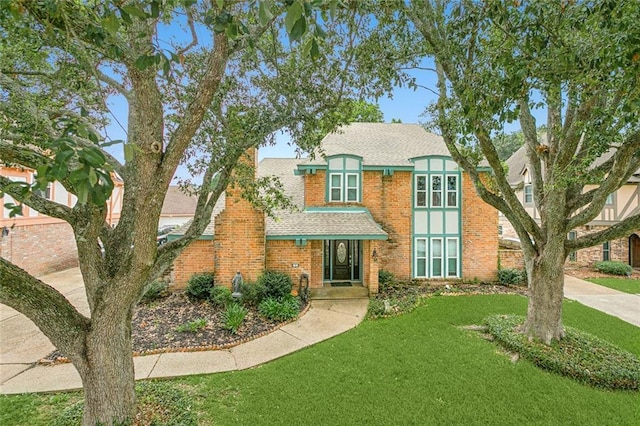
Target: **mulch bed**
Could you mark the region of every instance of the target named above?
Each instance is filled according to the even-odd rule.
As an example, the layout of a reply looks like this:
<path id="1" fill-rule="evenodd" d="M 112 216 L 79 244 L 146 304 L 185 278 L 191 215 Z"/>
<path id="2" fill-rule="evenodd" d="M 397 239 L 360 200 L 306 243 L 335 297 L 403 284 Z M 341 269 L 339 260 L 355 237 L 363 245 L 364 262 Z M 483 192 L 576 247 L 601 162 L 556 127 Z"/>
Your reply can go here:
<path id="1" fill-rule="evenodd" d="M 236 334 L 232 334 L 227 330 L 223 328 L 224 322 L 223 318 L 224 308 L 214 306 L 207 301 L 200 302 L 191 300 L 183 293 L 173 293 L 167 297 L 145 304 L 139 304 L 134 313 L 132 321 L 132 340 L 133 352 L 136 356 L 170 352 L 179 352 L 226 349 L 262 336 L 274 331 L 287 323 L 267 319 L 259 314 L 256 307 L 246 307 L 248 312 L 242 324 Z M 176 330 L 180 325 L 203 319 L 207 322 L 204 328 L 196 332 L 181 332 Z M 56 350 L 43 359 L 40 363 L 47 364 L 69 362 L 62 353 Z M 301 307 L 301 316 L 305 313 L 308 305 Z"/>
<path id="2" fill-rule="evenodd" d="M 440 295 L 481 294 L 515 294 L 528 295 L 528 289 L 526 285 L 522 286 L 508 286 L 488 284 L 479 284 L 430 281 L 432 282 L 416 282 L 412 284 L 399 284 L 382 289 L 377 297 L 381 298 L 400 297 L 410 293 L 421 296 L 428 296 L 436 294 Z"/>

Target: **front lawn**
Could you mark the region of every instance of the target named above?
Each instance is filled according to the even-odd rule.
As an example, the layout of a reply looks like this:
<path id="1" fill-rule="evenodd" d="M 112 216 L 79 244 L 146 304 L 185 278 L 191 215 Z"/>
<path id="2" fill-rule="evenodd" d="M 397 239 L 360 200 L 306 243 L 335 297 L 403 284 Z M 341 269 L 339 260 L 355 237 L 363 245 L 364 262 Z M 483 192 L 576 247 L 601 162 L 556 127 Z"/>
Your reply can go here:
<path id="1" fill-rule="evenodd" d="M 191 395 L 200 424 L 294 425 L 319 424 L 491 424 L 636 425 L 640 414 L 640 395 L 636 392 L 607 391 L 579 384 L 570 379 L 543 371 L 526 361 L 513 362 L 494 344 L 459 326 L 479 323 L 490 314 L 526 314 L 526 297 L 511 295 L 433 297 L 409 314 L 392 318 L 366 321 L 351 331 L 286 357 L 251 370 L 176 379 L 167 382 Z M 564 306 L 564 323 L 603 338 L 636 355 L 640 355 L 640 329 L 618 319 L 568 300 Z M 61 411 L 63 397 L 48 395 L 0 397 L 0 425 L 22 424 L 27 419 L 30 426 L 50 424 L 52 414 Z"/>
<path id="2" fill-rule="evenodd" d="M 616 290 L 631 294 L 640 294 L 640 279 L 618 278 L 588 278 L 587 281 L 610 288 Z"/>

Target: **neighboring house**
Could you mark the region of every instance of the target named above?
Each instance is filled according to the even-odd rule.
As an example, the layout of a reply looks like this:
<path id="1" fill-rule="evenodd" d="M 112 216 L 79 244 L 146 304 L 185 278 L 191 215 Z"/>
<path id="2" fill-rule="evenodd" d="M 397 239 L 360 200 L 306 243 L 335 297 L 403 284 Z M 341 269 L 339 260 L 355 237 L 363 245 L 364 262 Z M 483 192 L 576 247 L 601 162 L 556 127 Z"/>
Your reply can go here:
<path id="1" fill-rule="evenodd" d="M 10 195 L 6 194 L 0 200 L 3 212 L 0 218 L 0 227 L 2 231 L 0 238 L 0 256 L 10 261 L 34 275 L 40 275 L 77 266 L 78 262 L 77 250 L 73 233 L 70 225 L 62 220 L 43 215 L 27 206 L 23 206 L 22 216 L 9 217 L 10 210 L 3 206 L 9 203 L 16 203 Z M 50 200 L 70 207 L 76 204 L 77 198 L 66 190 L 60 182 L 53 182 L 41 195 Z M 119 220 L 122 202 L 122 182 L 115 177 L 113 194 L 108 202 L 107 222 L 114 225 Z M 7 177 L 12 180 L 30 183 L 34 183 L 34 170 L 0 166 L 0 175 Z"/>
<path id="2" fill-rule="evenodd" d="M 194 215 L 197 203 L 197 196 L 187 194 L 177 186 L 169 186 L 169 187 L 164 200 L 159 221 L 159 229 L 170 227 L 176 227 L 185 223 L 191 219 Z"/>
<path id="3" fill-rule="evenodd" d="M 173 279 L 177 288 L 183 287 L 192 273 L 206 271 L 215 272 L 216 282 L 229 286 L 236 271 L 240 271 L 246 280 L 253 281 L 264 270 L 276 270 L 290 274 L 295 283 L 306 273 L 311 288 L 320 288 L 329 283 L 348 282 L 368 288 L 370 295 L 378 292 L 378 270 L 392 271 L 398 279 L 467 279 L 494 280 L 497 272 L 497 211 L 477 196 L 470 180 L 450 157 L 442 139 L 412 124 L 354 123 L 325 137 L 314 157 L 303 159 L 264 159 L 257 167 L 258 176 L 278 175 L 286 193 L 292 198 L 299 211 L 280 211 L 272 218 L 257 210 L 241 197 L 241 189 L 230 187 L 218 203 L 212 222 L 200 239 L 187 247 L 173 265 Z M 255 164 L 255 151 L 248 153 L 248 161 Z M 184 231 L 178 230 L 171 238 L 177 238 Z"/>
<path id="4" fill-rule="evenodd" d="M 571 231 L 568 236 L 570 240 L 580 236 L 598 231 L 617 223 L 632 215 L 640 214 L 640 169 L 635 174 L 630 177 L 626 184 L 609 196 L 604 207 L 599 216 L 586 225 Z M 571 253 L 567 261 L 567 265 L 586 266 L 605 260 L 612 260 L 625 262 L 635 267 L 640 267 L 640 230 L 636 230 L 629 235 L 620 239 L 605 242 L 601 245 L 584 249 Z M 509 181 L 527 212 L 535 219 L 539 219 L 539 212 L 535 209 L 531 181 L 524 147 L 520 147 L 507 161 Z M 513 227 L 501 213 L 499 225 L 499 230 L 501 237 L 509 239 L 518 239 Z M 600 164 L 608 159 L 614 152 L 610 151 L 597 160 L 594 165 Z M 585 186 L 585 192 L 597 186 Z"/>

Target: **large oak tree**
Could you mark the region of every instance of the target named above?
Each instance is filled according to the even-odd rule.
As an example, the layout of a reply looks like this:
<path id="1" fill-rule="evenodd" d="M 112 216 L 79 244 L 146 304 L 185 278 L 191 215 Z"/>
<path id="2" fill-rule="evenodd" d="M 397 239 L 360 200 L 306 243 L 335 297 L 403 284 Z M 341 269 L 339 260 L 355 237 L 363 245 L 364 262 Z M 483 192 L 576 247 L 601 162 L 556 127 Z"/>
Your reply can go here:
<path id="1" fill-rule="evenodd" d="M 620 188 L 640 167 L 640 10 L 636 2 L 599 0 L 589 2 L 575 1 L 440 1 L 416 0 L 396 3 L 393 11 L 408 19 L 416 43 L 423 43 L 435 60 L 438 100 L 429 111 L 455 160 L 469 175 L 482 199 L 501 211 L 512 223 L 521 241 L 531 293 L 524 332 L 547 343 L 563 337 L 562 314 L 564 263 L 570 252 L 628 235 L 640 228 L 640 215 L 634 215 L 608 228 L 569 241 L 567 232 L 589 223 L 600 214 L 608 195 Z M 507 180 L 495 143 L 507 122 L 519 122 L 523 135 L 535 206 L 540 218 L 535 220 L 525 209 Z M 482 180 L 476 168 L 482 159 L 494 170 L 491 179 Z M 533 111 L 541 109 L 546 112 L 546 123 L 537 123 Z M 547 136 L 542 142 L 537 136 L 536 126 L 546 124 Z"/>
<path id="2" fill-rule="evenodd" d="M 41 213 L 69 222 L 74 233 L 91 316 L 81 315 L 61 293 L 4 259 L 0 259 L 0 301 L 27 315 L 74 365 L 82 378 L 85 400 L 84 425 L 124 423 L 135 413 L 134 370 L 131 345 L 131 315 L 146 286 L 165 271 L 182 249 L 204 231 L 219 195 L 237 174 L 232 173 L 246 149 L 272 142 L 276 131 L 288 132 L 301 149 L 309 151 L 346 116 L 344 99 L 356 95 L 352 88 L 369 79 L 364 72 L 353 73 L 358 61 L 357 48 L 373 25 L 350 9 L 337 9 L 339 2 L 302 0 L 243 2 L 220 0 L 197 2 L 188 0 L 112 1 L 21 1 L 4 3 L 0 11 L 0 162 L 36 170 L 36 185 L 20 185 L 0 176 L 0 190 Z M 182 238 L 157 247 L 156 238 L 159 217 L 165 194 L 181 161 L 202 178 L 194 220 Z M 124 190 L 121 218 L 113 229 L 106 223 L 107 203 L 115 176 L 123 180 Z M 72 208 L 47 199 L 37 190 L 56 180 L 79 199 Z M 126 114 L 126 141 L 122 141 L 124 162 L 111 149 L 119 143 L 110 139 L 107 124 Z M 370 97 L 391 84 L 382 78 L 361 95 Z M 259 185 L 245 183 L 248 197 L 260 205 Z M 127 110 L 113 112 L 108 105 L 115 96 Z"/>

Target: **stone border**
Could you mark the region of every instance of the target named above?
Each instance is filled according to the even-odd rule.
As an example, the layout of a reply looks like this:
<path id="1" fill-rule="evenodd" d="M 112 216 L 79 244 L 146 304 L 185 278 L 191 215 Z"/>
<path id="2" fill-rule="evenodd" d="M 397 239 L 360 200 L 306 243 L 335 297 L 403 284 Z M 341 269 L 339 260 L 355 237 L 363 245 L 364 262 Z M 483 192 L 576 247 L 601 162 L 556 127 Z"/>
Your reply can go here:
<path id="1" fill-rule="evenodd" d="M 200 352 L 205 351 L 225 350 L 237 346 L 270 334 L 278 330 L 282 327 L 296 321 L 307 313 L 310 308 L 311 303 L 309 301 L 303 309 L 302 309 L 297 317 L 287 321 L 282 322 L 260 333 L 229 343 L 221 345 L 207 345 L 176 348 L 162 348 L 144 351 L 134 351 L 132 357 L 138 357 L 168 353 Z M 66 357 L 60 357 L 53 361 L 50 361 L 45 358 L 38 360 L 35 364 L 47 366 L 53 366 L 72 362 Z"/>

